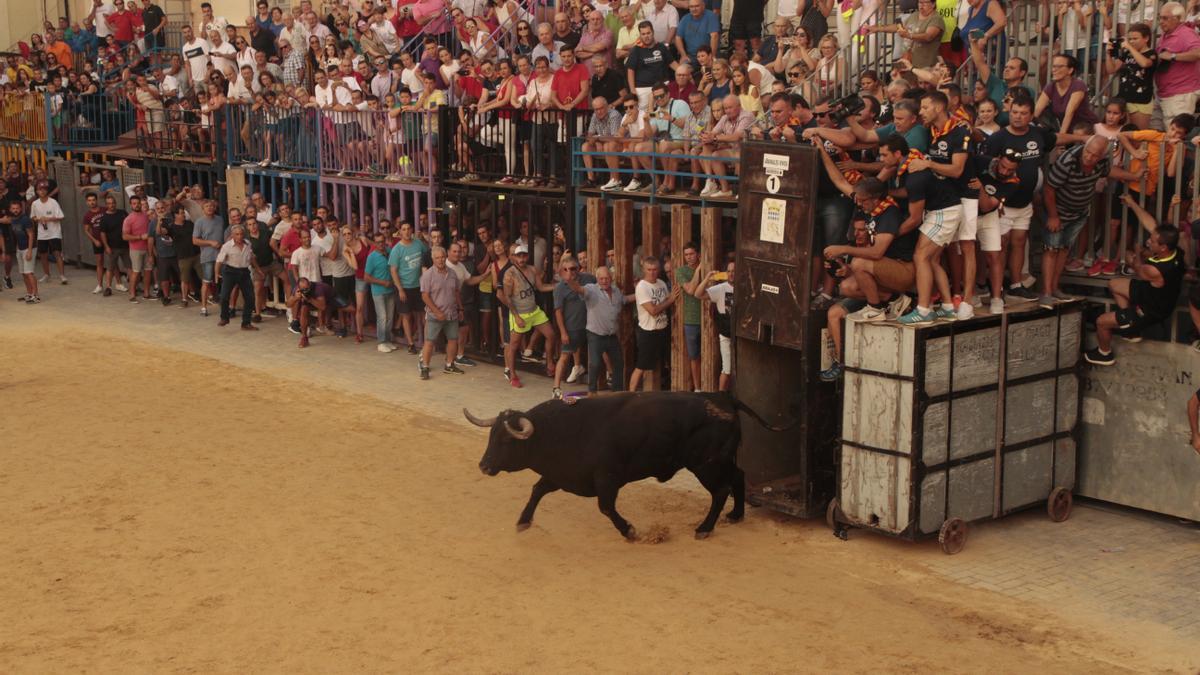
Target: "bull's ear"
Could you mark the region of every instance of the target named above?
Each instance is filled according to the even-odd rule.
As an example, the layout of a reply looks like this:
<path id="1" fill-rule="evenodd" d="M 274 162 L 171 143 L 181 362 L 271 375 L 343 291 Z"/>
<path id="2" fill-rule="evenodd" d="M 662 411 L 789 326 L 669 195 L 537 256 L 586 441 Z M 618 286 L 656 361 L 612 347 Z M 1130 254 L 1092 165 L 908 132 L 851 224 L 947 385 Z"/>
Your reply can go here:
<path id="1" fill-rule="evenodd" d="M 518 413 L 511 416 L 517 418 L 518 422 L 518 427 L 514 428 L 509 419 L 505 419 L 504 426 L 507 432 L 514 438 L 518 440 L 526 440 L 533 434 L 534 430 L 533 422 L 524 414 Z"/>

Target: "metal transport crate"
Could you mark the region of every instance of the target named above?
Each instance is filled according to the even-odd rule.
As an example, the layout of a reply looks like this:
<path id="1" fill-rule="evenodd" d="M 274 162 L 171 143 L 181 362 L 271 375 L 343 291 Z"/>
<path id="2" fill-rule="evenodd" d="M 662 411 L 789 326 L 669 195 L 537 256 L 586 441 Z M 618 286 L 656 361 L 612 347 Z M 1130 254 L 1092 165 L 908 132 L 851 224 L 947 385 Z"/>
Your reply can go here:
<path id="1" fill-rule="evenodd" d="M 968 523 L 1001 516 L 1045 501 L 1052 520 L 1068 519 L 1075 480 L 1076 430 L 1080 406 L 1082 302 L 1071 302 L 1050 310 L 1030 306 L 960 322 L 940 322 L 911 328 L 894 322 L 863 323 L 847 322 L 845 345 L 845 375 L 838 497 L 829 504 L 827 520 L 839 532 L 844 525 L 870 529 L 908 540 L 937 536 L 945 553 L 956 553 L 965 546 Z"/>

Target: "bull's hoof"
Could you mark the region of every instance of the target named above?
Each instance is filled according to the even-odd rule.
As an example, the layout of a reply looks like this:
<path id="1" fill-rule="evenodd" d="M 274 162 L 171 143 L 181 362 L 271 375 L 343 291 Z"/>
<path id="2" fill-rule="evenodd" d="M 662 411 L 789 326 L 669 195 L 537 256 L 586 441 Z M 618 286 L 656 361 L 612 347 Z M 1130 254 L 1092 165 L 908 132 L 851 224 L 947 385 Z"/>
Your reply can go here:
<path id="1" fill-rule="evenodd" d="M 711 530 L 707 531 L 703 531 L 697 530 L 695 533 L 695 539 L 700 540 L 706 539 L 712 534 Z"/>
<path id="2" fill-rule="evenodd" d="M 744 520 L 744 513 L 736 513 L 730 512 L 726 517 L 727 522 L 732 523 L 738 523 Z"/>
<path id="3" fill-rule="evenodd" d="M 627 542 L 633 543 L 638 541 L 638 535 L 636 529 L 631 525 L 627 530 L 624 536 Z"/>
<path id="4" fill-rule="evenodd" d="M 518 522 L 516 526 L 516 532 L 523 532 L 531 527 L 531 522 Z"/>

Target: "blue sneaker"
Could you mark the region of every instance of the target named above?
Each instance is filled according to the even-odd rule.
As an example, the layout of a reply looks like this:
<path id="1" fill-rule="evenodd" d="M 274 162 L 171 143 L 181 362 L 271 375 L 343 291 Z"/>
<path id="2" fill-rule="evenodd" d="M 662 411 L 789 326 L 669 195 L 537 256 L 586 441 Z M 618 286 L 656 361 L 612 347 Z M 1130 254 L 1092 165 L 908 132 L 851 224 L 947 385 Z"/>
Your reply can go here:
<path id="1" fill-rule="evenodd" d="M 827 382 L 835 382 L 843 376 L 844 366 L 835 360 L 829 368 L 820 372 L 819 376 L 822 381 Z"/>
<path id="2" fill-rule="evenodd" d="M 465 356 L 459 356 L 454 361 L 456 365 L 472 367 L 477 365 L 475 361 Z"/>
<path id="3" fill-rule="evenodd" d="M 918 309 L 914 309 L 900 317 L 897 321 L 902 324 L 912 325 L 932 323 L 935 319 L 935 312 L 930 312 L 926 314 L 922 314 Z"/>
<path id="4" fill-rule="evenodd" d="M 935 318 L 944 320 L 955 321 L 958 319 L 957 313 L 953 308 L 949 309 L 942 307 L 938 307 L 932 312 Z"/>

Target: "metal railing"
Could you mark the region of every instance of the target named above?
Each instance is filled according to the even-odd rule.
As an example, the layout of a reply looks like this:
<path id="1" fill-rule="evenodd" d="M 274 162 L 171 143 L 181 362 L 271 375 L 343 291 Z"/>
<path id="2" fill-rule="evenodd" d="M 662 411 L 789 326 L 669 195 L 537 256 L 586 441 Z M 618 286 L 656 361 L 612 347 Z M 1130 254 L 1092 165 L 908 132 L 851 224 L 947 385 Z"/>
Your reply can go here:
<path id="1" fill-rule="evenodd" d="M 437 111 L 407 111 L 391 110 L 339 111 L 321 110 L 319 117 L 320 168 L 324 174 L 342 176 L 350 176 L 408 182 L 431 183 L 437 172 L 435 147 L 439 144 Z"/>
<path id="2" fill-rule="evenodd" d="M 230 165 L 248 164 L 300 172 L 317 173 L 320 167 L 320 135 L 319 112 L 314 108 L 282 107 L 265 104 L 231 103 L 224 107 L 225 120 L 224 131 L 225 156 Z"/>
<path id="3" fill-rule="evenodd" d="M 45 143 L 48 139 L 48 126 L 50 119 L 47 114 L 47 103 L 44 95 L 40 93 L 7 93 L 0 101 L 0 139 L 32 143 Z"/>
<path id="4" fill-rule="evenodd" d="M 147 157 L 184 159 L 220 162 L 224 161 L 223 142 L 226 126 L 224 108 L 204 114 L 194 110 L 181 108 L 176 103 L 169 108 L 153 111 L 144 109 L 136 127 L 136 143 L 140 152 Z"/>
<path id="5" fill-rule="evenodd" d="M 475 106 L 447 107 L 439 108 L 440 128 L 444 130 L 445 141 L 438 144 L 443 177 L 447 180 L 474 182 L 501 182 L 532 186 L 565 187 L 568 181 L 570 142 L 584 132 L 590 112 L 585 110 L 556 110 L 538 111 L 504 108 L 481 112 Z"/>
<path id="6" fill-rule="evenodd" d="M 51 124 L 51 145 L 54 150 L 62 151 L 85 146 L 110 145 L 115 144 L 120 136 L 134 129 L 135 121 L 135 110 L 133 105 L 117 91 L 67 97 L 60 112 L 63 125 Z M 46 114 L 48 120 L 55 120 L 52 103 L 48 99 Z"/>
<path id="7" fill-rule="evenodd" d="M 701 199 L 735 199 L 740 178 L 738 172 L 739 156 L 707 154 L 699 141 L 674 141 L 670 139 L 632 140 L 633 147 L 643 146 L 641 149 L 622 149 L 618 151 L 584 150 L 583 145 L 588 140 L 578 136 L 572 142 L 572 180 L 574 185 L 587 185 L 589 172 L 596 176 L 593 187 L 598 187 L 614 177 L 623 184 L 637 177 L 644 187 L 632 193 L 619 188 L 610 192 L 615 195 L 642 195 L 652 199 L 684 196 L 689 188 L 699 191 Z M 726 181 L 734 192 L 733 196 L 713 197 L 703 192 L 710 180 L 715 182 Z M 709 172 L 706 164 L 712 162 L 729 165 L 725 175 Z M 685 143 L 677 152 L 663 151 L 668 143 Z M 590 139 L 597 144 L 623 139 Z M 618 161 L 616 168 L 610 167 L 607 161 L 615 157 Z M 591 159 L 593 166 L 590 170 L 585 163 L 585 158 Z M 668 191 L 665 186 L 669 181 L 674 189 Z M 653 149 L 644 149 L 647 144 Z M 648 159 L 649 167 L 644 166 Z"/>

